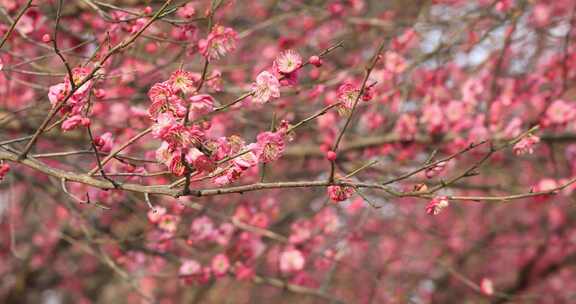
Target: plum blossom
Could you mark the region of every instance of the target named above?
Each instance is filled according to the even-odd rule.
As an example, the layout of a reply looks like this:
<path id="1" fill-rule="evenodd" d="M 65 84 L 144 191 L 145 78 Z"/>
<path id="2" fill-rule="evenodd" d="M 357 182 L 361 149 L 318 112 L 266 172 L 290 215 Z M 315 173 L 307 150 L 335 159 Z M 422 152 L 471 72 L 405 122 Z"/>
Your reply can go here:
<path id="1" fill-rule="evenodd" d="M 113 146 L 114 142 L 113 136 L 111 132 L 107 132 L 103 134 L 94 138 L 94 143 L 97 148 L 102 152 L 107 153 L 111 151 Z"/>
<path id="2" fill-rule="evenodd" d="M 88 126 L 90 123 L 90 119 L 83 117 L 80 115 L 74 115 L 63 122 L 61 127 L 63 131 L 69 131 L 74 129 L 80 126 Z"/>
<path id="3" fill-rule="evenodd" d="M 388 51 L 385 55 L 385 66 L 386 70 L 395 74 L 399 74 L 405 71 L 408 66 L 404 58 L 399 54 L 393 51 Z"/>
<path id="4" fill-rule="evenodd" d="M 280 270 L 284 273 L 291 273 L 296 272 L 302 270 L 305 264 L 305 259 L 301 251 L 297 249 L 293 248 L 289 248 L 281 253 L 279 258 L 279 262 Z"/>
<path id="5" fill-rule="evenodd" d="M 227 256 L 223 254 L 219 254 L 215 256 L 214 256 L 211 263 L 212 272 L 216 277 L 220 277 L 226 274 L 230 268 L 230 264 L 229 260 Z"/>
<path id="6" fill-rule="evenodd" d="M 193 3 L 187 3 L 187 4 L 179 8 L 176 14 L 179 17 L 188 19 L 195 15 L 196 11 L 194 7 L 195 4 Z"/>
<path id="7" fill-rule="evenodd" d="M 181 219 L 177 216 L 168 214 L 165 214 L 161 216 L 161 217 L 157 224 L 158 224 L 158 227 L 164 231 L 169 233 L 172 234 L 176 232 L 178 224 L 180 220 Z"/>
<path id="8" fill-rule="evenodd" d="M 58 103 L 64 100 L 64 99 L 68 93 L 66 88 L 66 84 L 64 83 L 60 83 L 52 86 L 50 86 L 48 96 L 50 102 L 53 107 Z"/>
<path id="9" fill-rule="evenodd" d="M 302 58 L 296 51 L 292 50 L 287 50 L 281 53 L 277 57 L 274 62 L 274 66 L 277 71 L 282 74 L 290 74 L 294 72 L 301 67 L 302 63 Z"/>
<path id="10" fill-rule="evenodd" d="M 1 165 L 0 163 L 0 181 L 1 181 L 5 178 L 6 174 L 10 171 L 10 165 L 6 163 L 2 163 Z"/>
<path id="11" fill-rule="evenodd" d="M 201 94 L 192 96 L 188 99 L 190 108 L 190 115 L 191 115 L 190 119 L 195 119 L 212 111 L 214 107 L 214 99 L 212 96 L 205 94 Z"/>
<path id="12" fill-rule="evenodd" d="M 147 215 L 148 219 L 150 222 L 155 224 L 159 222 L 166 213 L 166 208 L 162 207 L 157 207 L 153 209 L 148 211 Z"/>
<path id="13" fill-rule="evenodd" d="M 177 117 L 183 117 L 185 114 L 187 109 L 182 103 L 182 101 L 174 92 L 171 86 L 167 81 L 162 83 L 157 83 L 152 86 L 148 93 L 149 97 L 153 104 L 149 108 L 148 113 L 152 119 L 157 119 L 160 114 L 165 113 L 170 113 Z"/>
<path id="14" fill-rule="evenodd" d="M 443 209 L 449 206 L 449 202 L 446 196 L 439 196 L 434 198 L 433 198 L 426 207 L 426 213 L 430 215 L 438 215 L 441 211 Z"/>
<path id="15" fill-rule="evenodd" d="M 179 69 L 172 73 L 168 81 L 172 88 L 175 93 L 181 92 L 185 94 L 191 93 L 195 88 L 195 83 L 199 81 L 202 77 L 197 73 L 189 72 Z"/>
<path id="16" fill-rule="evenodd" d="M 341 116 L 349 115 L 351 111 L 354 106 L 354 104 L 358 98 L 359 91 L 356 86 L 349 82 L 345 82 L 337 88 L 337 100 L 342 104 L 338 107 L 338 111 Z"/>
<path id="17" fill-rule="evenodd" d="M 330 198 L 332 200 L 335 202 L 343 201 L 349 198 L 353 195 L 354 191 L 353 187 L 345 186 L 334 185 L 327 187 L 327 191 Z"/>
<path id="18" fill-rule="evenodd" d="M 252 84 L 253 100 L 254 102 L 262 104 L 267 102 L 271 99 L 280 98 L 280 84 L 277 78 L 271 73 L 267 71 L 263 71 L 256 77 L 256 82 Z"/>
<path id="19" fill-rule="evenodd" d="M 237 33 L 232 28 L 228 28 L 220 25 L 215 25 L 212 29 L 207 38 L 199 41 L 198 45 L 200 52 L 208 61 L 212 61 L 217 60 L 224 56 L 231 51 L 235 50 L 236 46 Z"/>
<path id="20" fill-rule="evenodd" d="M 257 143 L 256 147 L 254 151 L 260 162 L 267 163 L 274 161 L 280 158 L 285 149 L 284 136 L 279 132 L 268 132 L 270 131 L 261 133 L 257 137 Z"/>
<path id="21" fill-rule="evenodd" d="M 190 284 L 197 282 L 202 284 L 202 281 L 206 281 L 209 277 L 209 273 L 195 260 L 185 260 L 182 264 L 179 269 L 179 275 L 183 282 Z"/>
<path id="22" fill-rule="evenodd" d="M 555 125 L 560 126 L 564 125 L 570 121 L 574 120 L 576 117 L 576 108 L 572 105 L 563 100 L 556 100 L 547 108 L 544 119 L 543 124 L 547 126 L 550 125 Z"/>
<path id="23" fill-rule="evenodd" d="M 481 282 L 480 283 L 480 289 L 483 294 L 490 296 L 494 294 L 494 288 L 492 280 L 487 278 L 482 278 Z"/>
<path id="24" fill-rule="evenodd" d="M 513 150 L 514 154 L 516 155 L 531 154 L 533 153 L 533 146 L 539 143 L 541 139 L 537 136 L 533 135 L 528 135 L 520 140 L 519 142 L 514 145 Z"/>

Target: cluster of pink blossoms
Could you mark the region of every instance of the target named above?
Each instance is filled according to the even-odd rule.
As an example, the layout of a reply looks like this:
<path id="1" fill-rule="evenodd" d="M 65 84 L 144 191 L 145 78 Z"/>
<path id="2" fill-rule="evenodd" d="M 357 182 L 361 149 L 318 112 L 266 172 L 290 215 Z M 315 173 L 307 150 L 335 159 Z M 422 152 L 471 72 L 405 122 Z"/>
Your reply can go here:
<path id="1" fill-rule="evenodd" d="M 63 103 L 60 111 L 62 115 L 66 115 L 68 118 L 64 120 L 61 126 L 64 131 L 72 130 L 80 126 L 86 126 L 90 124 L 90 120 L 85 116 L 85 112 L 87 104 L 89 92 L 92 87 L 92 80 L 87 81 L 79 87 L 78 86 L 90 73 L 89 69 L 85 67 L 80 68 L 74 68 L 72 71 L 72 80 L 67 76 L 65 77 L 64 82 L 54 85 L 49 88 L 48 98 L 53 107 L 55 107 Z M 74 83 L 74 91 L 73 87 L 72 83 Z"/>
<path id="2" fill-rule="evenodd" d="M 533 150 L 534 145 L 538 144 L 540 142 L 540 138 L 538 136 L 532 135 L 528 135 L 515 144 L 513 148 L 513 153 L 516 155 L 528 154 L 532 154 L 534 149 Z"/>
<path id="3" fill-rule="evenodd" d="M 198 45 L 200 53 L 209 61 L 217 60 L 224 56 L 228 53 L 232 51 L 236 48 L 237 33 L 232 28 L 228 28 L 220 25 L 215 25 L 212 29 L 207 38 L 199 41 Z"/>
<path id="4" fill-rule="evenodd" d="M 164 164 L 177 176 L 182 176 L 188 172 L 196 174 L 205 173 L 215 176 L 214 182 L 219 185 L 228 184 L 236 180 L 246 171 L 259 163 L 267 163 L 277 160 L 282 154 L 285 148 L 285 138 L 288 131 L 288 123 L 283 121 L 275 132 L 263 132 L 258 135 L 256 143 L 246 144 L 244 140 L 237 136 L 211 138 L 206 134 L 211 124 L 200 124 L 194 122 L 214 110 L 214 100 L 210 95 L 202 94 L 195 95 L 197 82 L 201 80 L 199 74 L 178 70 L 172 74 L 167 81 L 154 84 L 149 91 L 148 95 L 152 103 L 148 110 L 149 117 L 155 121 L 152 133 L 155 138 L 163 141 L 156 153 L 157 159 Z M 279 96 L 277 87 L 268 97 Z"/>

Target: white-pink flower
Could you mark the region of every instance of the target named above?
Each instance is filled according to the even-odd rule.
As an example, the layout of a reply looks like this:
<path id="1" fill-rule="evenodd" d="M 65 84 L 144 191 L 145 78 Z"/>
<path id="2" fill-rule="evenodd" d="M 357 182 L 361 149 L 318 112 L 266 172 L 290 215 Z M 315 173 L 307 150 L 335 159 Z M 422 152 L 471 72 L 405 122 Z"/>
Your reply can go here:
<path id="1" fill-rule="evenodd" d="M 536 136 L 532 135 L 528 135 L 514 145 L 513 150 L 514 154 L 517 155 L 528 154 L 532 154 L 533 152 L 533 146 L 540 142 L 540 138 Z"/>
<path id="2" fill-rule="evenodd" d="M 446 196 L 440 196 L 432 199 L 426 208 L 426 213 L 430 215 L 438 215 L 441 211 L 443 209 L 449 206 L 449 202 Z"/>
<path id="3" fill-rule="evenodd" d="M 219 254 L 215 256 L 214 256 L 212 260 L 211 265 L 212 271 L 215 276 L 221 276 L 225 275 L 228 271 L 230 267 L 230 265 L 229 260 L 227 256 L 223 254 Z"/>
<path id="4" fill-rule="evenodd" d="M 285 273 L 290 273 L 299 271 L 303 269 L 305 263 L 305 259 L 301 251 L 293 248 L 283 251 L 280 255 L 279 262 L 280 266 L 280 270 Z"/>
<path id="5" fill-rule="evenodd" d="M 275 66 L 278 71 L 283 74 L 289 74 L 297 70 L 302 64 L 302 58 L 296 51 L 292 50 L 286 50 L 279 55 L 276 59 L 274 63 Z"/>
<path id="6" fill-rule="evenodd" d="M 256 82 L 252 84 L 253 98 L 254 101 L 261 104 L 268 102 L 271 99 L 280 97 L 280 84 L 277 78 L 271 73 L 267 71 L 263 71 L 256 77 Z"/>

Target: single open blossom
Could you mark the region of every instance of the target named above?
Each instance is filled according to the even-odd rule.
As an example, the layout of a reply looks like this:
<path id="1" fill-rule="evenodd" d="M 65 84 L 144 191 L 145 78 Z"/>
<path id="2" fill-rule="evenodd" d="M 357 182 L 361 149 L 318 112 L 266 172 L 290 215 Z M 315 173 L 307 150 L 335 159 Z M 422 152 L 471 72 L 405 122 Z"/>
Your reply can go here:
<path id="1" fill-rule="evenodd" d="M 302 64 L 302 58 L 296 51 L 292 50 L 286 50 L 279 55 L 274 62 L 274 66 L 278 72 L 284 74 L 288 74 L 292 73 L 298 69 Z"/>
<path id="2" fill-rule="evenodd" d="M 158 222 L 158 227 L 164 231 L 168 233 L 172 233 L 176 232 L 178 224 L 180 220 L 181 219 L 177 216 L 168 214 L 163 214 Z"/>
<path id="3" fill-rule="evenodd" d="M 438 215 L 441 211 L 443 209 L 449 206 L 449 202 L 446 196 L 439 196 L 434 198 L 433 198 L 426 207 L 426 213 L 430 215 Z"/>
<path id="4" fill-rule="evenodd" d="M 190 119 L 195 119 L 212 111 L 214 107 L 214 99 L 212 96 L 205 94 L 200 94 L 198 95 L 191 96 L 188 100 L 190 108 L 190 115 L 191 115 Z"/>
<path id="5" fill-rule="evenodd" d="M 349 82 L 346 82 L 338 87 L 337 94 L 337 99 L 341 104 L 338 108 L 339 114 L 343 116 L 349 115 L 354 105 L 358 98 L 359 91 L 356 86 Z"/>
<path id="6" fill-rule="evenodd" d="M 153 119 L 157 119 L 161 113 L 170 113 L 177 117 L 181 117 L 185 116 L 187 110 L 185 106 L 182 104 L 182 100 L 175 94 L 171 87 L 168 83 L 164 82 L 165 83 L 158 83 L 152 86 L 152 87 L 149 91 L 148 95 L 152 102 L 148 110 L 149 115 Z"/>
<path id="7" fill-rule="evenodd" d="M 236 48 L 237 33 L 231 28 L 224 27 L 220 25 L 215 25 L 212 30 L 209 34 L 207 38 L 200 40 L 198 44 L 200 53 L 210 61 L 217 60 Z"/>
<path id="8" fill-rule="evenodd" d="M 194 277 L 202 274 L 202 267 L 197 261 L 193 260 L 185 260 L 182 264 L 179 269 L 179 275 L 186 283 L 190 283 L 194 282 Z"/>
<path id="9" fill-rule="evenodd" d="M 62 102 L 68 93 L 66 84 L 64 83 L 60 83 L 49 87 L 48 97 L 50 102 L 53 107 L 60 102 Z"/>
<path id="10" fill-rule="evenodd" d="M 267 102 L 271 99 L 280 97 L 280 84 L 277 78 L 271 73 L 267 71 L 263 71 L 256 77 L 256 82 L 252 84 L 253 100 L 258 103 L 262 104 Z"/>
<path id="11" fill-rule="evenodd" d="M 234 266 L 234 271 L 236 279 L 241 280 L 250 280 L 255 276 L 255 272 L 253 268 L 245 265 L 246 264 L 239 262 L 241 261 L 237 261 Z"/>
<path id="12" fill-rule="evenodd" d="M 169 168 L 172 173 L 177 176 L 182 176 L 185 174 L 186 170 L 186 165 L 182 162 L 182 158 L 180 153 L 174 153 L 171 158 L 169 162 Z"/>
<path id="13" fill-rule="evenodd" d="M 220 277 L 226 274 L 230 268 L 230 264 L 229 260 L 227 256 L 223 254 L 219 254 L 215 256 L 214 256 L 212 260 L 211 265 L 212 271 L 215 276 Z"/>
<path id="14" fill-rule="evenodd" d="M 90 123 L 90 119 L 83 117 L 80 115 L 74 115 L 63 122 L 61 127 L 63 131 L 68 131 L 76 128 L 80 126 L 88 126 Z"/>
<path id="15" fill-rule="evenodd" d="M 108 132 L 94 138 L 94 143 L 98 149 L 100 151 L 106 153 L 110 152 L 112 148 L 114 142 L 112 133 Z"/>
<path id="16" fill-rule="evenodd" d="M 548 108 L 546 111 L 543 123 L 545 125 L 554 125 L 558 126 L 564 125 L 570 121 L 576 118 L 576 108 L 574 105 L 563 100 L 555 100 Z"/>
<path id="17" fill-rule="evenodd" d="M 189 19 L 190 18 L 196 13 L 196 11 L 194 7 L 195 4 L 193 3 L 187 3 L 187 4 L 179 8 L 176 14 L 177 14 L 178 17 Z"/>
<path id="18" fill-rule="evenodd" d="M 490 296 L 494 294 L 494 288 L 492 280 L 491 280 L 487 278 L 482 278 L 481 282 L 480 283 L 480 289 L 483 294 Z"/>
<path id="19" fill-rule="evenodd" d="M 186 155 L 187 162 L 199 172 L 209 172 L 213 171 L 216 167 L 216 165 L 212 159 L 206 155 L 196 148 L 190 148 Z"/>
<path id="20" fill-rule="evenodd" d="M 198 73 L 188 72 L 180 69 L 172 73 L 168 81 L 172 88 L 175 93 L 181 92 L 185 94 L 190 93 L 195 90 L 195 83 L 199 81 L 201 77 Z"/>
<path id="21" fill-rule="evenodd" d="M 264 163 L 268 163 L 276 160 L 280 158 L 285 148 L 284 137 L 282 133 L 276 132 L 268 132 L 270 131 L 261 133 L 257 136 L 257 143 L 255 151 L 259 161 Z"/>
<path id="22" fill-rule="evenodd" d="M 332 185 L 332 186 L 327 187 L 327 191 L 330 198 L 332 200 L 336 202 L 343 201 L 349 198 L 353 195 L 354 191 L 353 187 L 345 186 Z"/>
<path id="23" fill-rule="evenodd" d="M 0 165 L 0 181 L 1 181 L 5 178 L 6 174 L 10 171 L 10 165 L 6 163 L 4 163 Z"/>
<path id="24" fill-rule="evenodd" d="M 537 136 L 532 135 L 528 135 L 520 140 L 519 142 L 514 145 L 513 150 L 514 154 L 516 155 L 531 154 L 533 153 L 533 147 L 540 142 L 540 138 Z"/>
<path id="25" fill-rule="evenodd" d="M 166 213 L 166 208 L 162 207 L 157 207 L 153 209 L 148 211 L 147 215 L 148 219 L 150 222 L 155 224 L 159 222 L 161 219 Z"/>
<path id="26" fill-rule="evenodd" d="M 280 270 L 284 273 L 290 273 L 299 271 L 303 269 L 305 264 L 305 259 L 301 251 L 295 248 L 291 248 L 284 251 L 280 254 L 279 261 Z"/>

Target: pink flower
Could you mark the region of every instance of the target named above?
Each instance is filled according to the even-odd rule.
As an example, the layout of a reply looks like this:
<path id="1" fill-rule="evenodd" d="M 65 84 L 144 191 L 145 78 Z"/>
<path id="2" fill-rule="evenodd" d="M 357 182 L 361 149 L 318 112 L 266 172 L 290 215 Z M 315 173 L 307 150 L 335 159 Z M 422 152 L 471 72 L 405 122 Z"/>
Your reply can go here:
<path id="1" fill-rule="evenodd" d="M 157 207 L 152 210 L 149 210 L 147 214 L 148 219 L 150 222 L 155 224 L 159 222 L 161 219 L 166 213 L 166 208 L 162 207 Z"/>
<path id="2" fill-rule="evenodd" d="M 236 279 L 241 280 L 249 280 L 253 278 L 255 274 L 253 268 L 249 267 L 244 264 L 240 262 L 236 262 L 234 269 Z"/>
<path id="3" fill-rule="evenodd" d="M 515 155 L 532 154 L 533 152 L 533 146 L 540 142 L 540 138 L 536 136 L 532 135 L 528 135 L 520 140 L 519 142 L 515 144 L 513 148 L 513 152 Z"/>
<path id="4" fill-rule="evenodd" d="M 258 103 L 262 104 L 267 102 L 271 99 L 280 97 L 280 84 L 278 80 L 274 75 L 267 71 L 263 71 L 256 77 L 256 82 L 252 84 L 252 90 L 254 94 L 252 100 Z"/>
<path id="5" fill-rule="evenodd" d="M 417 127 L 417 118 L 413 115 L 405 113 L 401 115 L 396 123 L 394 130 L 401 138 L 403 140 L 413 140 L 418 130 Z"/>
<path id="6" fill-rule="evenodd" d="M 169 166 L 172 155 L 174 151 L 174 147 L 172 147 L 169 143 L 165 142 L 163 142 L 160 146 L 156 151 L 155 156 L 157 161 L 166 165 L 167 166 Z"/>
<path id="7" fill-rule="evenodd" d="M 229 168 L 222 174 L 214 179 L 214 183 L 217 185 L 221 186 L 229 184 L 235 181 L 240 178 L 245 169 L 236 164 L 235 164 Z"/>
<path id="8" fill-rule="evenodd" d="M 182 103 L 182 101 L 179 97 L 175 95 L 171 87 L 168 83 L 164 82 L 165 83 L 158 83 L 152 86 L 152 87 L 149 91 L 148 95 L 152 102 L 152 104 L 149 108 L 148 113 L 152 119 L 157 119 L 160 113 L 170 113 L 177 117 L 184 117 L 187 110 Z"/>
<path id="9" fill-rule="evenodd" d="M 211 172 L 216 168 L 216 164 L 206 155 L 199 150 L 195 148 L 190 148 L 186 155 L 186 159 L 188 163 L 192 165 L 198 172 Z"/>
<path id="10" fill-rule="evenodd" d="M 481 292 L 486 295 L 490 296 L 494 294 L 494 289 L 492 280 L 491 280 L 487 278 L 482 278 L 480 285 Z"/>
<path id="11" fill-rule="evenodd" d="M 214 106 L 214 99 L 212 96 L 205 94 L 201 94 L 197 95 L 191 96 L 188 100 L 190 104 L 190 112 L 192 117 L 189 118 L 193 119 L 199 118 L 202 115 L 204 115 L 213 111 Z"/>
<path id="12" fill-rule="evenodd" d="M 262 132 L 257 137 L 257 143 L 256 148 L 254 151 L 260 162 L 267 163 L 274 161 L 280 158 L 285 149 L 284 136 L 278 132 Z"/>
<path id="13" fill-rule="evenodd" d="M 200 80 L 201 76 L 197 73 L 187 72 L 180 69 L 172 73 L 168 81 L 172 88 L 175 93 L 182 92 L 186 94 L 190 93 L 195 90 L 195 83 Z"/>
<path id="14" fill-rule="evenodd" d="M 405 60 L 402 56 L 397 53 L 393 51 L 388 51 L 385 55 L 385 68 L 390 72 L 397 74 L 399 74 L 405 71 L 407 67 L 406 61 Z"/>
<path id="15" fill-rule="evenodd" d="M 196 11 L 194 7 L 194 3 L 187 3 L 187 4 L 178 9 L 177 13 L 176 13 L 178 17 L 184 18 L 188 19 L 195 15 Z"/>
<path id="16" fill-rule="evenodd" d="M 182 264 L 179 269 L 179 275 L 184 282 L 188 284 L 191 284 L 198 281 L 201 276 L 203 276 L 204 272 L 201 265 L 196 261 L 194 260 L 185 260 Z"/>
<path id="17" fill-rule="evenodd" d="M 58 103 L 64 100 L 64 99 L 68 93 L 66 84 L 64 83 L 60 83 L 50 87 L 49 90 L 48 97 L 50 102 L 53 107 Z"/>
<path id="18" fill-rule="evenodd" d="M 169 82 L 163 82 L 161 83 L 157 83 L 153 85 L 150 89 L 148 93 L 148 96 L 152 102 L 163 101 L 165 101 L 171 98 L 174 94 L 172 87 Z"/>
<path id="19" fill-rule="evenodd" d="M 245 147 L 247 148 L 245 149 L 250 150 L 249 151 L 235 158 L 234 157 L 233 164 L 237 166 L 242 170 L 245 170 L 254 166 L 257 164 L 258 160 L 257 156 L 254 151 L 258 149 L 256 145 L 255 144 L 251 144 Z"/>
<path id="20" fill-rule="evenodd" d="M 284 251 L 280 254 L 279 261 L 280 270 L 285 273 L 290 273 L 302 270 L 304 268 L 305 260 L 304 256 L 298 249 L 291 248 Z"/>
<path id="21" fill-rule="evenodd" d="M 220 25 L 215 25 L 210 33 L 206 39 L 200 40 L 198 44 L 200 53 L 210 61 L 217 60 L 236 48 L 236 44 L 237 34 L 233 29 L 224 27 Z"/>
<path id="22" fill-rule="evenodd" d="M 230 264 L 227 256 L 223 254 L 219 254 L 215 256 L 214 256 L 211 263 L 212 272 L 213 272 L 215 276 L 220 277 L 226 274 L 230 268 Z"/>
<path id="23" fill-rule="evenodd" d="M 0 165 L 0 181 L 1 181 L 5 178 L 6 174 L 10 171 L 10 165 L 6 163 L 4 163 Z"/>
<path id="24" fill-rule="evenodd" d="M 288 74 L 292 73 L 302 66 L 302 59 L 300 55 L 296 51 L 292 50 L 286 50 L 279 55 L 274 62 L 274 66 L 278 72 L 284 74 Z"/>
<path id="25" fill-rule="evenodd" d="M 192 222 L 190 226 L 190 231 L 189 236 L 187 241 L 189 244 L 193 244 L 197 242 L 207 241 L 211 241 L 215 239 L 218 235 L 218 231 L 215 227 L 213 221 L 209 217 L 205 216 L 200 216 L 202 217 L 195 218 Z"/>
<path id="26" fill-rule="evenodd" d="M 333 185 L 326 188 L 330 199 L 336 202 L 343 201 L 349 198 L 353 195 L 354 191 L 353 187 L 343 186 Z"/>
<path id="27" fill-rule="evenodd" d="M 63 131 L 68 131 L 76 128 L 80 126 L 88 126 L 90 123 L 90 119 L 83 117 L 80 115 L 74 115 L 63 122 L 61 127 Z"/>
<path id="28" fill-rule="evenodd" d="M 447 126 L 445 117 L 441 107 L 437 103 L 424 106 L 423 112 L 420 121 L 427 126 L 428 132 L 433 134 L 436 133 L 440 133 L 444 131 Z"/>
<path id="29" fill-rule="evenodd" d="M 339 86 L 337 93 L 337 99 L 341 104 L 338 109 L 339 114 L 343 116 L 349 115 L 355 103 L 358 98 L 359 91 L 356 86 L 349 82 L 346 82 Z"/>
<path id="30" fill-rule="evenodd" d="M 168 166 L 170 170 L 174 175 L 178 176 L 182 176 L 185 174 L 186 170 L 186 166 L 182 161 L 181 155 L 179 151 L 176 151 L 172 156 L 170 159 Z"/>
<path id="31" fill-rule="evenodd" d="M 166 214 L 162 215 L 158 223 L 158 227 L 164 231 L 169 233 L 172 234 L 176 232 L 178 224 L 180 220 L 180 218 L 174 215 L 173 215 Z"/>
<path id="32" fill-rule="evenodd" d="M 449 206 L 449 202 L 446 196 L 439 196 L 434 198 L 433 198 L 426 207 L 426 213 L 430 215 L 438 215 L 442 209 L 443 209 Z"/>
<path id="33" fill-rule="evenodd" d="M 112 148 L 114 142 L 112 133 L 108 132 L 94 138 L 94 143 L 99 150 L 106 153 L 110 152 Z"/>
<path id="34" fill-rule="evenodd" d="M 576 108 L 572 105 L 563 100 L 555 100 L 548 108 L 545 114 L 544 123 L 546 125 L 563 125 L 576 118 Z"/>

